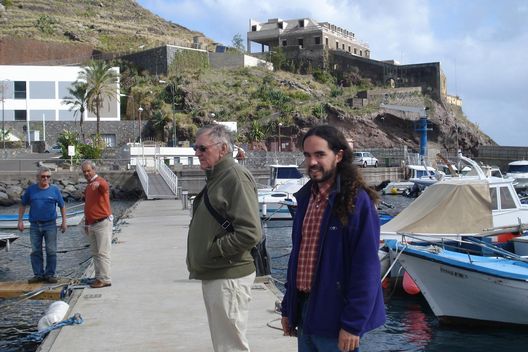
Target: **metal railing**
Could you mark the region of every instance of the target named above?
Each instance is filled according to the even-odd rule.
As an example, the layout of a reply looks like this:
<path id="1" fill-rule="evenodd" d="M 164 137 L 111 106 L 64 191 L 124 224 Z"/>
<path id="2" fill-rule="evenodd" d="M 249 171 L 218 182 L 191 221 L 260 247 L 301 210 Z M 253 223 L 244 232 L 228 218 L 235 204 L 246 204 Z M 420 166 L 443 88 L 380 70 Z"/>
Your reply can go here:
<path id="1" fill-rule="evenodd" d="M 173 193 L 178 197 L 178 179 L 177 177 L 172 171 L 164 162 L 163 160 L 158 158 L 156 161 L 156 170 L 161 176 L 170 188 Z"/>
<path id="2" fill-rule="evenodd" d="M 136 171 L 139 179 L 143 187 L 143 189 L 149 200 L 149 179 L 148 174 L 143 166 L 139 163 L 136 166 Z"/>

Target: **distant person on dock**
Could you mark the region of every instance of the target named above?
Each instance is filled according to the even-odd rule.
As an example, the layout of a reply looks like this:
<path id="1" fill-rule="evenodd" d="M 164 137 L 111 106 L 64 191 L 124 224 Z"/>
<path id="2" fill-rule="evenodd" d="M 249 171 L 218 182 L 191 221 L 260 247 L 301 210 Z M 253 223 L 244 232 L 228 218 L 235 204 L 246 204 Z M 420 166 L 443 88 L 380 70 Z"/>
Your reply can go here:
<path id="1" fill-rule="evenodd" d="M 187 264 L 191 279 L 202 280 L 202 289 L 214 351 L 224 352 L 250 351 L 246 336 L 251 290 L 256 274 L 256 270 L 250 250 L 260 241 L 262 235 L 261 230 L 256 184 L 250 172 L 233 159 L 233 144 L 231 135 L 224 125 L 216 124 L 203 127 L 197 133 L 194 149 L 200 163 L 200 168 L 206 172 L 206 185 L 193 202 L 193 216 L 189 226 L 187 258 Z M 210 209 L 229 222 L 230 226 L 220 224 L 218 216 L 213 215 Z M 208 206 L 205 199 L 210 200 Z"/>
<path id="2" fill-rule="evenodd" d="M 288 264 L 286 290 L 282 304 L 282 326 L 284 335 L 298 337 L 298 351 L 354 351 L 359 347 L 361 335 L 385 323 L 385 311 L 381 284 L 380 263 L 378 257 L 380 225 L 375 203 L 380 199 L 377 193 L 366 185 L 357 167 L 352 165 L 353 153 L 343 134 L 334 127 L 323 125 L 311 128 L 303 138 L 303 150 L 310 181 L 295 194 L 298 205 L 292 228 L 292 249 Z"/>
<path id="3" fill-rule="evenodd" d="M 109 185 L 106 180 L 96 174 L 96 167 L 92 160 L 85 160 L 81 165 L 82 172 L 85 178 L 88 182 L 84 192 L 85 202 L 84 212 L 85 216 L 85 232 L 89 238 L 95 273 L 95 281 L 90 284 L 91 288 L 99 288 L 111 286 L 111 280 L 110 273 L 113 218 L 110 203 L 110 190 Z"/>
<path id="4" fill-rule="evenodd" d="M 30 185 L 21 197 L 21 203 L 18 213 L 18 229 L 22 232 L 25 228 L 23 220 L 23 216 L 25 212 L 26 206 L 30 207 L 29 214 L 30 230 L 31 252 L 30 256 L 34 277 L 28 280 L 28 283 L 37 283 L 42 282 L 57 283 L 56 273 L 57 259 L 57 215 L 56 206 L 60 208 L 62 219 L 60 227 L 63 234 L 67 229 L 66 216 L 66 210 L 64 200 L 58 187 L 51 184 L 51 174 L 50 169 L 44 166 L 39 166 L 37 173 L 37 183 Z M 45 242 L 46 258 L 46 266 L 44 269 L 43 244 L 43 240 Z"/>

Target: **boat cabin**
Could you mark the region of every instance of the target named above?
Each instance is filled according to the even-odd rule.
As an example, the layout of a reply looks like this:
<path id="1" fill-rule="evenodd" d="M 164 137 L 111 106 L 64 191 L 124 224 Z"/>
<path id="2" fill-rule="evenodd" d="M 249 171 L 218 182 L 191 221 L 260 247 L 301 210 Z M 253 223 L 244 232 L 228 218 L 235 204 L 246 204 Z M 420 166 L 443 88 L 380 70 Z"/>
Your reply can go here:
<path id="1" fill-rule="evenodd" d="M 282 184 L 300 180 L 304 177 L 302 173 L 299 170 L 297 165 L 270 165 L 269 185 L 273 188 L 277 186 Z"/>

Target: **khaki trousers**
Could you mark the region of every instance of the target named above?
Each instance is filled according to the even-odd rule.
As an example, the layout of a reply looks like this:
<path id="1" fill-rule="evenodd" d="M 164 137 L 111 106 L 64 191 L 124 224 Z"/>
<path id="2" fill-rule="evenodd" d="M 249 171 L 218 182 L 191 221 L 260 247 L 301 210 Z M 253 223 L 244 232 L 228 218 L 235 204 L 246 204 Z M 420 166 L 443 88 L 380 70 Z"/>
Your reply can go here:
<path id="1" fill-rule="evenodd" d="M 249 303 L 251 300 L 251 288 L 257 274 L 253 273 L 242 278 L 234 279 L 202 280 L 202 288 L 212 341 L 215 352 L 250 352 L 249 345 L 246 336 L 247 325 L 249 312 Z"/>
<path id="2" fill-rule="evenodd" d="M 112 232 L 113 221 L 109 219 L 106 219 L 102 221 L 86 227 L 86 231 L 90 241 L 91 255 L 92 253 L 95 272 L 95 278 L 106 283 L 110 283 L 111 281 L 110 273 L 111 259 L 111 254 Z"/>

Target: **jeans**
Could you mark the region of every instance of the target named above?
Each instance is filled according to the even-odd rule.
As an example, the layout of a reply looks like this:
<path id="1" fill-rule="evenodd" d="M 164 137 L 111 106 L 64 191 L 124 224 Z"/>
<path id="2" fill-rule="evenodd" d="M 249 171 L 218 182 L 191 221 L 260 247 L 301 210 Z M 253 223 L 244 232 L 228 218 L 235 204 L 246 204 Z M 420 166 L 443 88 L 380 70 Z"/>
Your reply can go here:
<path id="1" fill-rule="evenodd" d="M 303 333 L 303 327 L 306 316 L 308 305 L 308 298 L 301 298 L 300 301 L 301 314 L 301 318 L 299 322 L 298 331 L 298 352 L 339 352 L 338 345 L 338 339 L 323 336 L 313 335 L 308 335 Z M 354 350 L 354 352 L 359 352 L 359 348 Z"/>
<path id="2" fill-rule="evenodd" d="M 30 255 L 33 272 L 35 277 L 53 277 L 55 276 L 57 261 L 57 226 L 55 220 L 44 223 L 31 223 L 30 232 L 30 238 L 32 249 L 31 255 Z M 45 242 L 46 258 L 46 267 L 44 271 L 43 245 L 43 241 Z"/>

